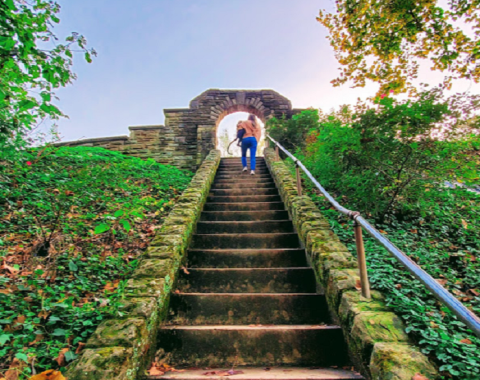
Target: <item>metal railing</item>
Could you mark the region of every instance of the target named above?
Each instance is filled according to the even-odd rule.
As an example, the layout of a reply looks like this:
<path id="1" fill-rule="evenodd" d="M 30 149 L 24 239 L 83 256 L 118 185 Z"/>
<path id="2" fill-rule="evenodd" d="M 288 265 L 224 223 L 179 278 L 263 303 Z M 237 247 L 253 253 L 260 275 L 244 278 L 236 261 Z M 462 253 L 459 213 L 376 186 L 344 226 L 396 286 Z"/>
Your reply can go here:
<path id="1" fill-rule="evenodd" d="M 270 136 L 267 133 L 267 137 L 275 144 L 276 159 L 280 161 L 279 149 L 294 161 L 296 167 L 297 187 L 299 195 L 302 195 L 300 172 L 300 168 L 334 208 L 341 213 L 346 215 L 353 220 L 359 270 L 360 274 L 362 295 L 367 298 L 370 298 L 370 292 L 362 233 L 362 227 L 394 257 L 416 278 L 431 291 L 436 298 L 446 306 L 466 325 L 480 338 L 480 320 L 474 313 L 469 310 L 459 301 L 432 277 L 422 269 L 412 260 L 357 212 L 348 209 L 340 205 L 320 184 L 300 161 Z"/>

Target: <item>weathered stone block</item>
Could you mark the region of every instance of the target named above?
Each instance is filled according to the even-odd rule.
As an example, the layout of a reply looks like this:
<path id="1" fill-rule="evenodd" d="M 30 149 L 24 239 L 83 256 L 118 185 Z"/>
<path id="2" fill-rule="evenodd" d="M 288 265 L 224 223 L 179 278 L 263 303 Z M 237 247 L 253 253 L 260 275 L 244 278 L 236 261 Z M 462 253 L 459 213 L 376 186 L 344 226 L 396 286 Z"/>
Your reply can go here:
<path id="1" fill-rule="evenodd" d="M 131 298 L 127 298 L 122 301 L 119 309 L 119 313 L 121 313 L 121 316 L 130 318 L 135 317 L 139 317 L 143 318 L 147 320 L 156 313 L 157 305 L 158 307 L 156 298 L 152 297 L 133 297 Z"/>
<path id="2" fill-rule="evenodd" d="M 147 249 L 145 253 L 145 256 L 152 258 L 164 259 L 171 258 L 179 257 L 183 254 L 183 250 L 182 246 L 174 245 L 166 245 L 164 246 L 152 246 Z"/>
<path id="3" fill-rule="evenodd" d="M 314 258 L 321 253 L 336 252 L 349 252 L 345 245 L 343 245 L 335 234 L 331 230 L 323 229 L 318 229 L 316 230 L 312 230 L 307 233 L 305 239 L 307 250 L 312 256 Z"/>
<path id="4" fill-rule="evenodd" d="M 438 378 L 438 373 L 432 364 L 428 360 L 428 358 L 424 355 L 415 347 L 406 344 L 390 343 L 375 343 L 372 354 L 370 364 L 371 380 L 412 380 L 414 376 L 418 373 L 424 376 L 430 380 L 434 380 Z"/>
<path id="5" fill-rule="evenodd" d="M 141 346 L 147 341 L 148 333 L 146 326 L 146 320 L 142 318 L 130 318 L 124 320 L 112 319 L 102 322 L 88 340 L 87 343 L 87 348 L 112 347 L 133 347 L 133 348 Z"/>
<path id="6" fill-rule="evenodd" d="M 405 326 L 398 316 L 391 312 L 363 312 L 354 317 L 351 333 L 349 337 L 349 345 L 355 350 L 361 353 L 363 361 L 368 363 L 375 343 L 382 342 L 407 343 L 409 339 L 405 331 Z"/>
<path id="7" fill-rule="evenodd" d="M 340 270 L 334 270 L 330 271 L 326 288 L 326 293 L 327 301 L 332 311 L 337 312 L 340 300 L 343 292 L 349 290 L 353 290 L 360 279 L 359 275 L 357 270 L 353 269 L 344 269 Z"/>
<path id="8" fill-rule="evenodd" d="M 131 297 L 160 297 L 164 294 L 165 280 L 163 279 L 141 278 L 133 278 L 128 281 L 125 290 L 125 295 Z"/>
<path id="9" fill-rule="evenodd" d="M 338 315 L 346 331 L 350 331 L 352 327 L 354 318 L 359 314 L 363 312 L 384 312 L 389 310 L 384 301 L 384 297 L 379 291 L 371 291 L 371 298 L 369 299 L 363 297 L 360 291 L 355 290 L 351 291 L 347 291 L 343 293 L 341 299 L 338 311 Z"/>
<path id="10" fill-rule="evenodd" d="M 174 261 L 171 259 L 143 259 L 138 267 L 134 272 L 132 278 L 165 278 L 168 274 L 171 278 L 173 275 L 173 265 Z"/>
<path id="11" fill-rule="evenodd" d="M 66 379 L 77 380 L 132 380 L 136 379 L 135 362 L 133 358 L 133 352 L 132 348 L 118 347 L 105 347 L 107 348 L 90 349 L 86 349 L 76 364 L 67 370 Z"/>
<path id="12" fill-rule="evenodd" d="M 316 256 L 316 268 L 319 276 L 325 285 L 328 281 L 331 270 L 356 269 L 358 266 L 356 259 L 347 252 L 322 252 Z"/>

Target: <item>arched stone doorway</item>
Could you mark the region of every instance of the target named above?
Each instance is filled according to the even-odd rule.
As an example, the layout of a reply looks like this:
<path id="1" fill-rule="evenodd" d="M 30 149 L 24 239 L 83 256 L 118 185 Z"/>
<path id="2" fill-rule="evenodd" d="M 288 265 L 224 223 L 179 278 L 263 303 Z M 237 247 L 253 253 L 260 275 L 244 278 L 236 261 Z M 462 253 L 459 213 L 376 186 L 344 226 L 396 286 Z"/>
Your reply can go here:
<path id="1" fill-rule="evenodd" d="M 198 167 L 211 149 L 215 149 L 217 145 L 217 129 L 224 116 L 237 112 L 245 112 L 254 114 L 264 123 L 272 117 L 280 117 L 284 115 L 288 118 L 299 111 L 292 109 L 291 101 L 272 90 L 231 90 L 209 89 L 191 101 L 189 109 L 164 110 L 165 114 L 165 126 L 174 129 L 178 129 L 177 136 L 182 135 L 186 137 L 184 141 L 189 148 L 185 156 L 189 159 L 195 157 L 191 163 Z"/>
<path id="2" fill-rule="evenodd" d="M 231 90 L 209 89 L 190 102 L 189 108 L 173 109 L 164 109 L 165 125 L 154 125 L 129 127 L 131 135 L 87 139 L 60 143 L 55 145 L 80 146 L 91 146 L 102 147 L 129 155 L 142 158 L 152 158 L 161 163 L 195 171 L 210 151 L 217 147 L 217 136 L 216 131 L 222 119 L 229 114 L 241 111 L 255 114 L 264 123 L 272 117 L 280 117 L 284 115 L 288 118 L 302 110 L 292 109 L 291 102 L 286 98 L 272 90 Z"/>

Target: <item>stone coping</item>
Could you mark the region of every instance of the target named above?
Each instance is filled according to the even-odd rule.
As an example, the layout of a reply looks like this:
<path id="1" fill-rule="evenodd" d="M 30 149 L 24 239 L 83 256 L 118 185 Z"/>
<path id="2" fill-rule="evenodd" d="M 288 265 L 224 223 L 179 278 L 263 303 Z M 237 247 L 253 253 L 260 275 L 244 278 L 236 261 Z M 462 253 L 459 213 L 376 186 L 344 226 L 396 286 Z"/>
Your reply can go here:
<path id="1" fill-rule="evenodd" d="M 129 136 L 125 135 L 120 136 L 104 137 L 75 140 L 72 141 L 60 142 L 53 144 L 55 146 L 60 146 L 79 145 L 101 142 L 118 141 L 125 141 L 129 140 Z"/>
<path id="2" fill-rule="evenodd" d="M 146 125 L 144 126 L 129 126 L 129 130 L 153 130 L 160 129 L 166 127 L 163 125 Z"/>
<path id="3" fill-rule="evenodd" d="M 80 358 L 69 366 L 66 376 L 69 380 L 134 380 L 143 376 L 156 348 L 156 333 L 159 326 L 166 318 L 169 305 L 169 299 L 179 271 L 186 257 L 186 252 L 210 189 L 220 162 L 220 151 L 212 150 L 202 164 L 156 234 L 149 247 L 142 256 L 138 267 L 126 284 L 121 307 L 117 317 L 103 321 L 87 342 L 85 351 L 81 354 Z"/>
<path id="4" fill-rule="evenodd" d="M 334 319 L 342 327 L 352 360 L 366 378 L 374 380 L 411 380 L 418 372 L 430 380 L 438 379 L 439 375 L 435 367 L 428 359 L 410 340 L 405 331 L 405 326 L 400 318 L 388 308 L 381 293 L 373 290 L 371 299 L 364 298 L 356 287 L 360 282 L 356 259 L 340 241 L 330 228 L 327 220 L 308 196 L 299 196 L 295 179 L 283 161 L 276 161 L 274 150 L 268 147 L 265 151 L 265 159 L 302 242 L 305 246 L 309 260 L 315 272 L 317 280 L 325 290 L 328 305 Z"/>

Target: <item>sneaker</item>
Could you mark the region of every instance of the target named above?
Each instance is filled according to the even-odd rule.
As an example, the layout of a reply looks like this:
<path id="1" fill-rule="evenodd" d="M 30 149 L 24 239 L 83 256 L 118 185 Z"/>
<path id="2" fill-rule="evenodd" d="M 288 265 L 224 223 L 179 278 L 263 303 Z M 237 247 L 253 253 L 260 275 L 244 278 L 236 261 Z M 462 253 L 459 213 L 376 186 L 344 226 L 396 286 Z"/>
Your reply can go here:
<path id="1" fill-rule="evenodd" d="M 243 172 L 246 172 L 248 170 L 247 167 L 244 167 L 243 170 Z"/>
<path id="2" fill-rule="evenodd" d="M 253 170 L 252 169 L 250 174 L 253 175 L 255 174 L 255 171 Z"/>

